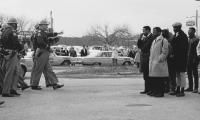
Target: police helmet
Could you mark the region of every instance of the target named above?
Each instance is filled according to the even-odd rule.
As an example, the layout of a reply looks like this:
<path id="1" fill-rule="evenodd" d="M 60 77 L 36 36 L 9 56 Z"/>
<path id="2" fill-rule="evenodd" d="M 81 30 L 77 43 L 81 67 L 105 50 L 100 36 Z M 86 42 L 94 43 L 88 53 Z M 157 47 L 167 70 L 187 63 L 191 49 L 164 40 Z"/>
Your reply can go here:
<path id="1" fill-rule="evenodd" d="M 9 24 L 17 24 L 18 23 L 16 18 L 11 18 L 6 22 Z"/>

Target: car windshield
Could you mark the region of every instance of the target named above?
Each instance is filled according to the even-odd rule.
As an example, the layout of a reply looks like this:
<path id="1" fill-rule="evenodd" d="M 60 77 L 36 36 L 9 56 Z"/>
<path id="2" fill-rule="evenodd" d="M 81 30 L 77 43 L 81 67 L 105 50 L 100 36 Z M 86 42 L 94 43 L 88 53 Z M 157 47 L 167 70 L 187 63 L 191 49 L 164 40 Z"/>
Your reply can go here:
<path id="1" fill-rule="evenodd" d="M 102 53 L 99 51 L 91 51 L 89 55 L 85 57 L 96 57 L 100 55 Z"/>
<path id="2" fill-rule="evenodd" d="M 103 53 L 99 56 L 102 57 L 111 57 L 112 56 L 112 52 L 101 52 Z"/>

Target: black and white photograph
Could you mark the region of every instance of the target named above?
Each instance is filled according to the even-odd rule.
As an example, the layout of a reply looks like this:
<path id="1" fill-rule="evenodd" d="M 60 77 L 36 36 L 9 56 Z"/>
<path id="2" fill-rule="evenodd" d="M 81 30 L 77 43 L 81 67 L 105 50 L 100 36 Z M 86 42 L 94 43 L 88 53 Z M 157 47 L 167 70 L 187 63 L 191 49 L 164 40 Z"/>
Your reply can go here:
<path id="1" fill-rule="evenodd" d="M 199 120 L 200 116 L 200 91 L 199 87 L 200 59 L 200 0 L 0 0 L 1 7 L 0 8 L 0 120 Z"/>

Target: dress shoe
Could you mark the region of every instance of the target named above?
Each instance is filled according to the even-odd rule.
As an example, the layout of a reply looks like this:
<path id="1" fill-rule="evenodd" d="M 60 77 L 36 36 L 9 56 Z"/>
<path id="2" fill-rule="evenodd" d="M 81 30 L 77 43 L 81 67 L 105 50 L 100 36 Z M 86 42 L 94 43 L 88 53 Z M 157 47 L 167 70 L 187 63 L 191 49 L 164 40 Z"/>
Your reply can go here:
<path id="1" fill-rule="evenodd" d="M 162 93 L 158 94 L 156 94 L 152 97 L 164 97 L 164 94 L 160 94 Z"/>
<path id="2" fill-rule="evenodd" d="M 43 89 L 39 86 L 31 86 L 31 89 L 34 90 L 40 90 Z"/>
<path id="3" fill-rule="evenodd" d="M 147 91 L 143 91 L 141 92 L 139 93 L 141 94 L 147 94 Z"/>
<path id="4" fill-rule="evenodd" d="M 2 94 L 2 97 L 15 97 L 15 95 L 11 94 Z"/>
<path id="5" fill-rule="evenodd" d="M 194 89 L 192 93 L 198 93 L 198 89 L 195 89 L 195 91 Z"/>
<path id="6" fill-rule="evenodd" d="M 153 93 L 148 96 L 152 96 L 152 97 L 158 94 L 155 92 L 153 92 Z"/>
<path id="7" fill-rule="evenodd" d="M 4 101 L 0 101 L 0 105 L 1 105 L 5 103 Z"/>
<path id="8" fill-rule="evenodd" d="M 18 96 L 22 95 L 18 93 L 14 90 L 12 90 L 11 89 L 10 94 Z"/>
<path id="9" fill-rule="evenodd" d="M 53 84 L 53 89 L 55 90 L 64 86 L 64 85 L 55 84 L 54 86 Z"/>
<path id="10" fill-rule="evenodd" d="M 46 84 L 46 88 L 53 87 L 53 85 L 51 84 L 47 85 Z"/>
<path id="11" fill-rule="evenodd" d="M 188 92 L 192 92 L 194 90 L 192 88 L 188 88 L 184 91 Z"/>
<path id="12" fill-rule="evenodd" d="M 176 97 L 181 97 L 185 96 L 185 93 L 181 92 L 181 93 L 176 94 Z"/>
<path id="13" fill-rule="evenodd" d="M 30 88 L 30 86 L 26 85 L 28 86 L 21 87 L 21 90 L 24 91 L 26 89 Z"/>
<path id="14" fill-rule="evenodd" d="M 169 95 L 175 95 L 178 94 L 174 91 L 171 91 L 170 90 Z"/>
<path id="15" fill-rule="evenodd" d="M 151 91 L 147 92 L 147 95 L 151 95 L 153 92 L 154 91 Z"/>

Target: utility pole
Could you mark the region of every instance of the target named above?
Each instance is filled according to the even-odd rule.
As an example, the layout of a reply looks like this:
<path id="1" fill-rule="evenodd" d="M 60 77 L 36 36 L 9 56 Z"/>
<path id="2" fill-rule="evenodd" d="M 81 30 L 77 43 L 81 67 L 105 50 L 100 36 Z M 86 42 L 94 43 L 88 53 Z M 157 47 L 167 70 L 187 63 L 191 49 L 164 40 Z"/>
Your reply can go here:
<path id="1" fill-rule="evenodd" d="M 54 33 L 53 25 L 53 21 L 52 10 L 50 13 L 51 26 L 51 28 Z"/>
<path id="2" fill-rule="evenodd" d="M 196 10 L 196 31 L 197 37 L 199 35 L 198 32 L 198 10 Z"/>

